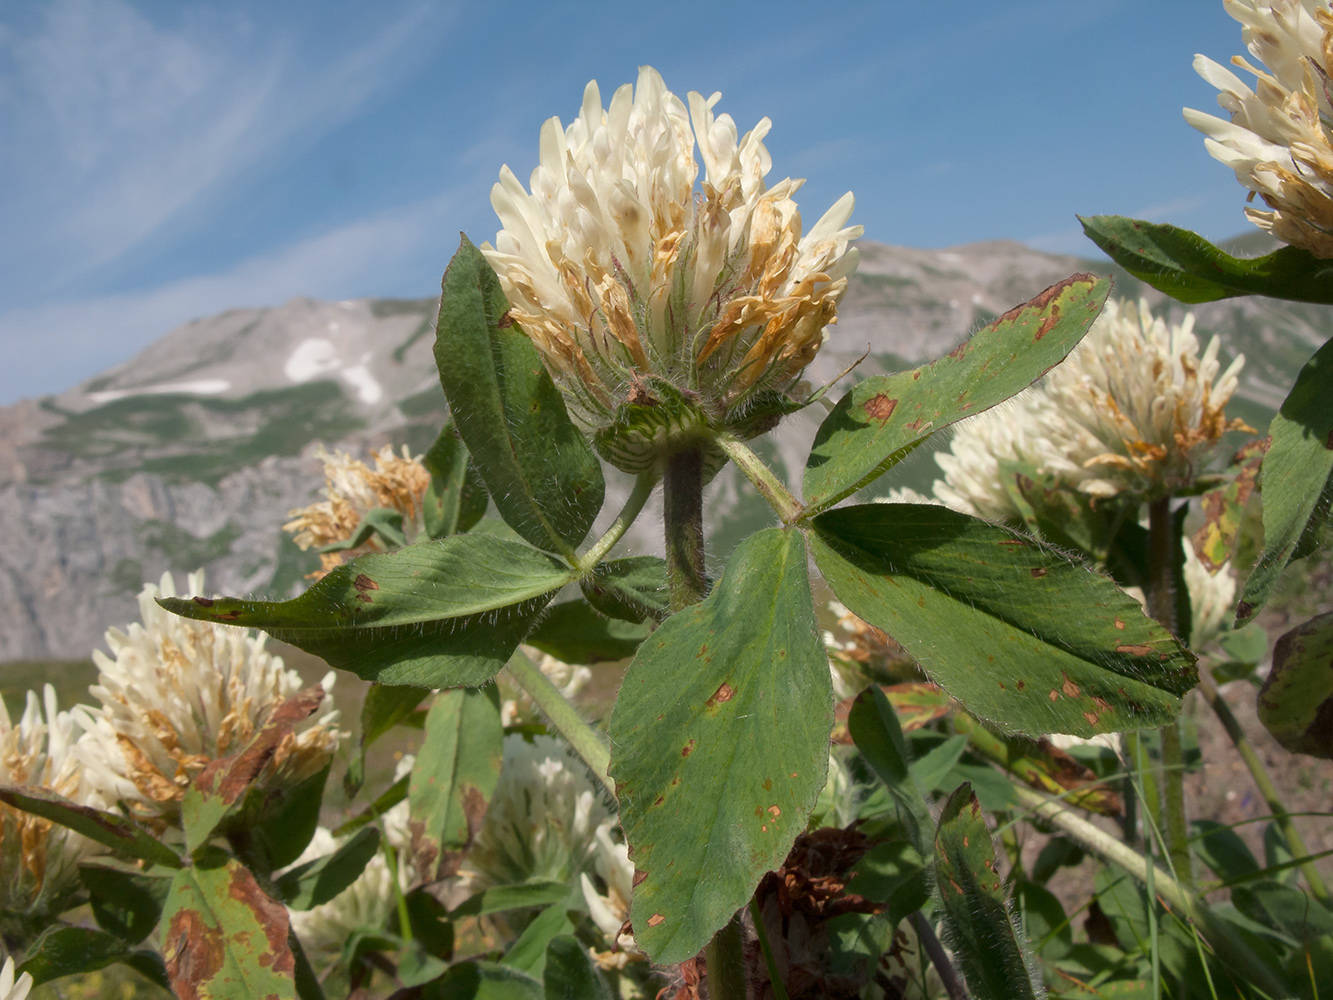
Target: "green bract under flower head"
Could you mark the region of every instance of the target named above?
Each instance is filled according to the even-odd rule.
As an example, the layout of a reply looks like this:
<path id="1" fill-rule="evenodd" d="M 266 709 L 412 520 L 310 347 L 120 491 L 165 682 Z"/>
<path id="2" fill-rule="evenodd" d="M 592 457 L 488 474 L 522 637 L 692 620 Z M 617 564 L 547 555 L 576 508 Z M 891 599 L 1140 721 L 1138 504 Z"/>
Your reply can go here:
<path id="1" fill-rule="evenodd" d="M 712 423 L 731 424 L 761 392 L 788 393 L 820 347 L 858 259 L 848 243 L 863 231 L 846 225 L 854 203 L 849 192 L 805 234 L 793 195 L 802 181 L 788 179 L 766 188 L 771 159 L 762 142 L 771 125 L 767 118 L 741 138 L 730 116 L 713 114 L 718 97 L 690 93 L 687 104 L 668 91 L 655 69 L 643 67 L 636 87 L 621 86 L 605 109 L 596 82 L 588 84 L 579 117 L 565 129 L 555 117 L 542 126 L 539 165 L 531 176 L 530 194 L 507 166 L 491 196 L 503 226 L 493 246 L 482 246 L 511 304 L 511 315 L 541 351 L 554 377 L 582 415 L 596 426 L 608 422 L 622 403 L 654 405 L 657 387 L 673 388 L 702 409 Z M 697 190 L 696 139 L 705 172 Z"/>

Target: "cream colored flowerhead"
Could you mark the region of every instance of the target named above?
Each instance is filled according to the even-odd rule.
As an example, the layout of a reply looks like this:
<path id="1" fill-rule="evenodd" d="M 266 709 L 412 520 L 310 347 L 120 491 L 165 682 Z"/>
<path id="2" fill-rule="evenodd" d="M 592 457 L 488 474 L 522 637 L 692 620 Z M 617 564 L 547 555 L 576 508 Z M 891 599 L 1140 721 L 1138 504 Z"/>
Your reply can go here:
<path id="1" fill-rule="evenodd" d="M 1240 183 L 1263 199 L 1268 209 L 1246 207 L 1250 220 L 1284 242 L 1305 249 L 1319 258 L 1333 258 L 1333 133 L 1328 125 L 1333 119 L 1330 79 L 1333 74 L 1333 13 L 1327 0 L 1223 0 L 1227 12 L 1243 25 L 1242 39 L 1258 66 L 1237 55 L 1231 62 L 1256 77 L 1253 89 L 1232 72 L 1202 54 L 1195 57 L 1194 69 L 1219 91 L 1218 102 L 1229 115 L 1227 120 L 1185 108 L 1185 119 L 1207 136 L 1206 144 L 1211 155 L 1234 170 Z"/>
<path id="2" fill-rule="evenodd" d="M 763 390 L 790 391 L 823 343 L 858 259 L 850 244 L 863 230 L 847 226 L 854 199 L 847 193 L 806 233 L 793 195 L 803 181 L 786 179 L 767 187 L 771 159 L 762 141 L 772 125 L 766 117 L 742 137 L 730 115 L 714 113 L 720 95 L 676 97 L 653 68 L 643 67 L 636 85 L 617 88 L 606 109 L 596 82 L 588 84 L 578 118 L 566 128 L 554 117 L 541 130 L 539 165 L 531 176 L 529 192 L 506 165 L 491 195 L 503 228 L 483 250 L 499 277 L 514 319 L 538 347 L 558 384 L 580 413 L 593 424 L 605 423 L 623 401 L 638 402 L 647 379 L 668 383 L 704 408 L 712 421 L 724 423 Z"/>

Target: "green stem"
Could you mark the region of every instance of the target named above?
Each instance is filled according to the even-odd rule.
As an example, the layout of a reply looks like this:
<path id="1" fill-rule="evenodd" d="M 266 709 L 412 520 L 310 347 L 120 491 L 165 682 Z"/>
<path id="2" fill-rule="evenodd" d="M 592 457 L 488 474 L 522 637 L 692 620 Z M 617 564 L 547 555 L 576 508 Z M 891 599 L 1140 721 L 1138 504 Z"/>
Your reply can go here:
<path id="1" fill-rule="evenodd" d="M 1192 861 L 1189 849 L 1189 832 L 1185 806 L 1184 781 L 1184 765 L 1180 730 L 1178 720 L 1160 729 L 1163 768 L 1162 781 L 1162 816 L 1165 826 L 1168 858 L 1177 876 L 1185 886 L 1193 886 Z M 1149 573 L 1146 590 L 1149 614 L 1172 633 L 1178 633 L 1176 618 L 1176 548 L 1178 544 L 1173 527 L 1169 496 L 1149 503 L 1148 553 Z"/>
<path id="2" fill-rule="evenodd" d="M 705 949 L 705 959 L 707 971 L 708 993 L 710 1000 L 746 1000 L 746 991 L 742 928 L 739 911 L 727 924 L 716 933 Z"/>
<path id="3" fill-rule="evenodd" d="M 574 706 L 569 702 L 550 679 L 523 653 L 519 652 L 506 664 L 506 669 L 533 702 L 585 762 L 594 775 L 611 795 L 615 795 L 614 784 L 609 777 L 609 749 L 600 734 L 581 718 Z"/>
<path id="4" fill-rule="evenodd" d="M 790 525 L 798 521 L 804 513 L 803 507 L 786 486 L 756 454 L 737 438 L 729 434 L 723 434 L 716 439 L 716 443 L 746 475 L 757 489 L 773 507 L 784 524 Z"/>
<path id="5" fill-rule="evenodd" d="M 1139 853 L 1115 837 L 1077 815 L 1056 800 L 1021 785 L 1013 785 L 1014 791 L 1020 801 L 1038 817 L 1063 831 L 1090 852 L 1122 868 L 1138 881 L 1146 883 L 1151 879 L 1155 897 L 1196 925 L 1223 961 L 1239 969 L 1253 986 L 1273 997 L 1286 996 L 1287 990 L 1268 967 L 1231 928 L 1224 920 L 1216 916 L 1206 904 L 1165 871 L 1152 865 Z"/>
<path id="6" fill-rule="evenodd" d="M 611 550 L 620 540 L 628 528 L 640 514 L 657 483 L 657 474 L 644 473 L 637 478 L 633 489 L 616 519 L 600 539 L 576 561 L 577 568 L 585 572 L 591 571 Z"/>
<path id="7" fill-rule="evenodd" d="M 1269 774 L 1229 706 L 1209 675 L 1201 670 L 1198 688 L 1202 695 L 1216 714 L 1248 769 L 1255 784 L 1271 811 L 1273 820 L 1285 837 L 1294 859 L 1301 860 L 1300 867 L 1312 894 L 1326 904 L 1332 903 L 1327 887 L 1310 857 L 1310 852 L 1296 828 Z"/>
<path id="8" fill-rule="evenodd" d="M 706 575 L 703 524 L 703 451 L 698 447 L 673 453 L 666 461 L 664 482 L 665 542 L 670 605 L 672 611 L 678 611 L 702 600 L 709 588 Z"/>
<path id="9" fill-rule="evenodd" d="M 950 1000 L 969 1000 L 969 995 L 959 974 L 954 967 L 935 932 L 933 927 L 919 909 L 911 914 L 910 920 L 923 951 L 934 965 L 946 992 Z"/>
<path id="10" fill-rule="evenodd" d="M 789 1000 L 777 963 L 768 938 L 767 932 L 757 900 L 752 896 L 749 905 L 749 909 L 755 929 L 755 933 L 765 961 L 770 983 L 770 987 L 775 1000 Z"/>

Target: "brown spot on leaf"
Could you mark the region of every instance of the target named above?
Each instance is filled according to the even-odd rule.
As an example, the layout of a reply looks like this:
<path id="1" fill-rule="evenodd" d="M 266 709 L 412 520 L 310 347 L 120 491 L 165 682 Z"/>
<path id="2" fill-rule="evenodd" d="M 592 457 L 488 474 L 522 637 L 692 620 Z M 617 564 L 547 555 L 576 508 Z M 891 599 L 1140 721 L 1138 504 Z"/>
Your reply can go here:
<path id="1" fill-rule="evenodd" d="M 247 746 L 237 753 L 211 762 L 195 779 L 195 785 L 205 796 L 216 794 L 228 805 L 233 804 L 255 780 L 296 726 L 315 712 L 324 698 L 323 688 L 313 685 L 282 701 L 271 711 L 263 726 Z"/>
<path id="2" fill-rule="evenodd" d="M 917 418 L 906 425 L 907 429 L 914 431 L 920 430 L 927 422 L 922 418 Z"/>
<path id="3" fill-rule="evenodd" d="M 692 739 L 682 748 L 681 755 L 683 757 L 688 757 L 693 751 L 697 743 L 696 739 Z"/>
<path id="4" fill-rule="evenodd" d="M 173 916 L 163 942 L 163 958 L 173 991 L 183 1000 L 202 1000 L 211 993 L 201 993 L 199 987 L 210 983 L 222 966 L 225 959 L 225 947 L 221 930 L 205 921 L 197 910 L 183 906 Z"/>
<path id="5" fill-rule="evenodd" d="M 1093 726 L 1096 726 L 1098 721 L 1099 716 L 1092 712 L 1083 712 L 1083 716 L 1088 723 Z"/>
<path id="6" fill-rule="evenodd" d="M 872 420 L 879 420 L 883 425 L 892 415 L 899 401 L 895 398 L 889 398 L 885 394 L 880 393 L 867 400 L 863 407 L 867 417 Z"/>
<path id="7" fill-rule="evenodd" d="M 948 356 L 955 360 L 961 360 L 964 356 L 968 347 L 969 342 L 965 340 L 950 351 Z"/>
<path id="8" fill-rule="evenodd" d="M 1014 538 L 1003 540 L 998 543 L 1001 547 L 1010 548 L 1026 548 L 1030 544 L 1026 540 Z"/>
<path id="9" fill-rule="evenodd" d="M 649 877 L 647 871 L 636 869 L 632 878 L 632 886 L 636 887 Z"/>
<path id="10" fill-rule="evenodd" d="M 1034 334 L 1034 341 L 1040 341 L 1058 323 L 1061 316 L 1061 310 L 1059 305 L 1052 305 L 1048 314 Z"/>
<path id="11" fill-rule="evenodd" d="M 1078 684 L 1076 683 L 1062 671 L 1062 675 L 1064 679 L 1061 688 L 1062 692 L 1067 696 L 1072 698 L 1077 697 L 1081 694 L 1081 690 Z"/>
<path id="12" fill-rule="evenodd" d="M 497 328 L 502 329 L 506 329 L 514 325 L 514 320 L 511 314 L 511 310 L 507 310 L 499 319 L 497 322 Z"/>
<path id="13" fill-rule="evenodd" d="M 664 802 L 664 795 L 660 795 L 653 801 L 653 806 L 661 806 Z"/>
<path id="14" fill-rule="evenodd" d="M 964 848 L 968 848 L 970 845 L 970 839 L 967 835 L 963 835 L 963 844 Z"/>
<path id="15" fill-rule="evenodd" d="M 648 923 L 649 927 L 654 927 L 662 923 L 666 919 L 665 916 L 659 913 L 655 913 L 649 918 Z"/>
<path id="16" fill-rule="evenodd" d="M 1047 575 L 1047 569 L 1043 567 L 1034 567 L 1030 569 L 1030 575 L 1034 578 L 1041 578 Z"/>
<path id="17" fill-rule="evenodd" d="M 1120 644 L 1115 647 L 1116 652 L 1139 656 L 1148 654 L 1153 652 L 1153 647 L 1149 645 L 1135 644 Z"/>
<path id="18" fill-rule="evenodd" d="M 767 812 L 775 819 L 781 817 L 781 809 L 775 804 L 768 806 Z"/>
<path id="19" fill-rule="evenodd" d="M 1019 691 L 1025 690 L 1025 681 L 1021 680 L 1016 681 L 1016 686 Z"/>
<path id="20" fill-rule="evenodd" d="M 1007 690 L 1006 686 L 1001 680 L 999 683 L 998 681 L 999 687 L 1003 690 Z"/>
<path id="21" fill-rule="evenodd" d="M 705 707 L 713 707 L 719 704 L 730 701 L 735 695 L 735 691 L 728 683 L 723 682 L 712 696 L 705 702 Z"/>
<path id="22" fill-rule="evenodd" d="M 206 608 L 214 606 L 215 602 L 212 599 L 196 596 L 191 599 L 198 605 Z"/>
<path id="23" fill-rule="evenodd" d="M 1051 689 L 1048 696 L 1050 701 L 1054 702 L 1058 701 L 1059 697 L 1059 693 L 1056 689 Z"/>
<path id="24" fill-rule="evenodd" d="M 287 908 L 263 892 L 249 870 L 238 864 L 231 868 L 228 890 L 229 896 L 249 909 L 261 927 L 267 940 L 267 949 L 257 957 L 260 966 L 269 966 L 276 975 L 294 977 L 295 964 L 294 957 L 288 945 L 289 919 Z"/>
<path id="25" fill-rule="evenodd" d="M 763 790 L 767 791 L 771 790 L 772 786 L 772 782 L 771 778 L 766 778 L 763 783 Z"/>
<path id="26" fill-rule="evenodd" d="M 1117 616 L 1114 621 L 1114 625 L 1117 630 L 1124 630 L 1126 626 L 1124 621 Z"/>

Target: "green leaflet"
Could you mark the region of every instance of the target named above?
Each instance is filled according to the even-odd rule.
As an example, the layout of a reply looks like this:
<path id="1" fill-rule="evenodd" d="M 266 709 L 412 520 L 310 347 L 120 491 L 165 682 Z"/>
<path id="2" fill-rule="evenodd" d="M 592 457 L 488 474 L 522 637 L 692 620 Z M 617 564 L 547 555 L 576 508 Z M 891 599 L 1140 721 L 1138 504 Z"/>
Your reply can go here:
<path id="1" fill-rule="evenodd" d="M 515 885 L 495 886 L 482 890 L 461 903 L 448 915 L 454 919 L 469 916 L 483 916 L 495 913 L 546 906 L 566 900 L 571 891 L 568 883 L 548 880 L 534 880 Z"/>
<path id="2" fill-rule="evenodd" d="M 1238 610 L 1237 625 L 1246 623 L 1266 602 L 1283 568 L 1293 559 L 1309 554 L 1315 533 L 1327 517 L 1333 497 L 1333 405 L 1333 340 L 1322 346 L 1300 372 L 1291 391 L 1270 424 L 1271 444 L 1263 459 L 1259 482 L 1263 503 L 1264 551 L 1246 583 Z"/>
<path id="3" fill-rule="evenodd" d="M 183 863 L 174 851 L 129 819 L 68 800 L 53 791 L 39 787 L 0 787 L 0 801 L 10 806 L 42 817 L 67 827 L 95 842 L 111 848 L 115 853 L 172 868 L 180 868 Z"/>
<path id="4" fill-rule="evenodd" d="M 15 970 L 17 976 L 27 973 L 31 975 L 35 986 L 66 976 L 94 972 L 116 962 L 123 962 L 154 978 L 150 973 L 154 956 L 151 951 L 132 952 L 123 941 L 108 933 L 90 928 L 64 926 L 53 928 L 42 936 L 27 950 L 24 961 Z M 162 986 L 167 985 L 160 975 L 154 979 Z"/>
<path id="5" fill-rule="evenodd" d="M 610 617 L 636 623 L 642 622 L 649 617 L 659 620 L 667 616 L 669 601 L 666 579 L 666 565 L 663 559 L 651 555 L 618 559 L 600 563 L 589 576 L 579 582 L 586 598 L 597 610 Z"/>
<path id="6" fill-rule="evenodd" d="M 872 504 L 840 508 L 815 518 L 812 543 L 817 564 L 838 598 L 860 617 L 892 635 L 937 682 L 972 711 L 1005 730 L 1036 735 L 1054 732 L 1084 735 L 1163 725 L 1177 716 L 1180 696 L 1196 682 L 1192 655 L 1108 579 L 1037 540 L 935 505 Z"/>
<path id="7" fill-rule="evenodd" d="M 874 480 L 942 427 L 977 414 L 1018 393 L 1064 359 L 1084 335 L 1109 295 L 1111 281 L 1080 273 L 1044 291 L 1029 302 L 1012 309 L 945 356 L 919 369 L 863 380 L 844 395 L 820 427 L 811 450 L 804 476 L 805 504 L 811 515 L 828 508 Z"/>
<path id="8" fill-rule="evenodd" d="M 408 783 L 414 864 L 419 878 L 428 883 L 454 875 L 478 833 L 495 790 L 503 756 L 503 733 L 498 692 L 493 684 L 480 689 L 455 689 L 438 693 L 426 717 L 423 741 Z"/>
<path id="9" fill-rule="evenodd" d="M 903 816 L 915 847 L 922 851 L 927 850 L 931 819 L 928 806 L 910 770 L 910 762 L 895 708 L 878 685 L 872 685 L 858 695 L 848 715 L 848 730 L 858 750 L 884 784 Z"/>
<path id="10" fill-rule="evenodd" d="M 360 831 L 332 853 L 294 867 L 273 882 L 284 904 L 294 910 L 306 910 L 332 900 L 356 880 L 379 849 L 380 835 L 377 828 L 368 828 Z"/>
<path id="11" fill-rule="evenodd" d="M 692 957 L 749 897 L 762 874 L 783 862 L 826 780 L 833 696 L 826 653 L 817 633 L 801 534 L 768 528 L 740 543 L 724 574 L 707 599 L 672 616 L 643 643 L 624 680 L 611 720 L 612 772 L 619 791 L 622 821 L 637 870 L 632 916 L 636 939 L 657 962 L 668 964 Z"/>
<path id="12" fill-rule="evenodd" d="M 567 663 L 582 664 L 621 660 L 632 656 L 642 641 L 652 630 L 649 624 L 633 624 L 622 619 L 608 618 L 598 612 L 588 601 L 574 600 L 552 605 L 525 642 Z"/>
<path id="13" fill-rule="evenodd" d="M 366 679 L 431 688 L 485 683 L 501 668 L 552 594 L 578 574 L 554 558 L 526 544 L 488 534 L 466 534 L 418 543 L 392 553 L 367 555 L 337 568 L 301 595 L 286 602 L 259 602 L 228 598 L 162 599 L 162 606 L 185 617 L 264 629 L 276 638 L 324 658 L 332 666 L 350 670 Z"/>
<path id="14" fill-rule="evenodd" d="M 970 785 L 965 782 L 947 799 L 938 824 L 935 843 L 937 886 L 942 904 L 948 938 L 970 990 L 978 1000 L 1033 1000 L 1044 995 L 1042 980 L 1009 913 L 989 831 Z"/>
<path id="15" fill-rule="evenodd" d="M 429 689 L 409 686 L 373 683 L 366 694 L 361 713 L 361 732 L 356 753 L 349 763 L 343 786 L 352 794 L 361 787 L 364 777 L 366 753 L 373 743 L 400 723 L 412 716 L 421 702 L 429 693 Z"/>
<path id="16" fill-rule="evenodd" d="M 547 946 L 543 976 L 545 1000 L 613 1000 L 613 995 L 606 981 L 593 965 L 586 949 L 572 934 L 554 937 Z"/>
<path id="17" fill-rule="evenodd" d="M 250 872 L 233 859 L 218 867 L 193 866 L 176 873 L 164 908 L 160 930 L 163 956 L 173 991 L 178 995 L 213 1000 L 248 1000 L 259 996 L 275 1000 L 296 1000 L 295 961 L 288 944 L 289 922 L 286 908 L 262 892 Z"/>
<path id="18" fill-rule="evenodd" d="M 170 885 L 170 878 L 85 863 L 79 870 L 80 880 L 88 891 L 91 908 L 99 926 L 129 945 L 138 944 L 146 938 L 157 925 Z"/>
<path id="19" fill-rule="evenodd" d="M 443 977 L 425 986 L 421 994 L 424 1000 L 543 1000 L 544 994 L 542 983 L 527 974 L 504 965 L 481 961 L 467 961 L 451 965 Z"/>
<path id="20" fill-rule="evenodd" d="M 1333 759 L 1333 645 L 1333 613 L 1325 613 L 1282 635 L 1275 644 L 1271 670 L 1258 695 L 1257 704 L 1259 719 L 1283 747 L 1292 752 Z"/>
<path id="21" fill-rule="evenodd" d="M 1201 303 L 1238 295 L 1255 294 L 1296 301 L 1333 304 L 1333 285 L 1329 263 L 1295 247 L 1285 247 L 1265 256 L 1252 259 L 1236 259 L 1188 229 L 1116 216 L 1079 217 L 1086 235 L 1110 257 L 1136 277 L 1183 303 Z"/>
<path id="22" fill-rule="evenodd" d="M 464 236 L 444 275 L 435 354 L 442 385 L 459 432 L 502 518 L 532 545 L 571 554 L 585 536 L 602 505 L 605 487 L 600 465 L 587 440 L 569 418 L 564 402 L 528 337 L 508 317 L 508 304 L 495 274 L 480 251 Z"/>
<path id="23" fill-rule="evenodd" d="M 424 526 L 430 538 L 439 538 L 469 530 L 484 515 L 488 505 L 488 497 L 484 485 L 451 419 L 446 421 L 435 442 L 422 458 L 422 463 L 431 475 L 432 481 L 422 501 Z"/>

